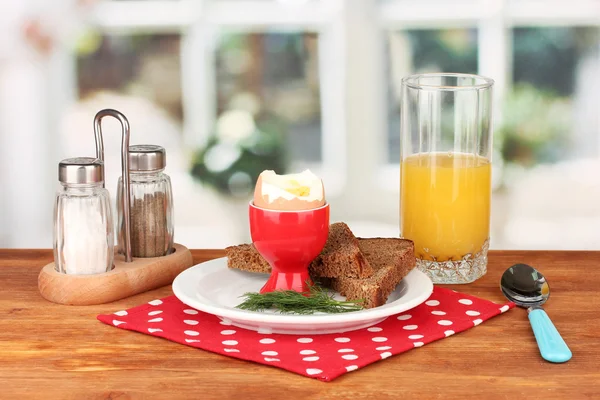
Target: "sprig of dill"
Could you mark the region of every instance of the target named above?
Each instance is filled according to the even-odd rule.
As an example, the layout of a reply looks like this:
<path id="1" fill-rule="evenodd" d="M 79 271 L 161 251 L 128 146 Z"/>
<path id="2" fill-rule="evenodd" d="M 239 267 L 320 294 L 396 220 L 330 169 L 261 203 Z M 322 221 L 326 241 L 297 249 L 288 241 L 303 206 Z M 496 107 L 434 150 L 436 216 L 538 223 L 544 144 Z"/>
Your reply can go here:
<path id="1" fill-rule="evenodd" d="M 342 313 L 362 310 L 363 299 L 347 301 L 338 301 L 333 298 L 334 294 L 330 294 L 317 285 L 309 285 L 309 290 L 306 292 L 299 292 L 291 290 L 283 291 L 275 291 L 262 294 L 254 292 L 248 292 L 240 297 L 247 299 L 235 307 L 243 310 L 254 311 L 262 311 L 270 309 L 274 309 L 282 313 L 306 315 L 318 312 L 329 313 Z"/>

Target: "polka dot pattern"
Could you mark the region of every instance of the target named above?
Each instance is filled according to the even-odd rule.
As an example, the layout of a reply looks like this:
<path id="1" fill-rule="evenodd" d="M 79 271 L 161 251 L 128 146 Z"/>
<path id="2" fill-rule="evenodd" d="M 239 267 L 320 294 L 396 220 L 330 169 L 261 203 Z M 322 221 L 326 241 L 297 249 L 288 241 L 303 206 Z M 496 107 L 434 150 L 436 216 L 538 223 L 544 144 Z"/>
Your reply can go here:
<path id="1" fill-rule="evenodd" d="M 375 337 L 371 339 L 373 342 L 386 342 L 388 339 L 385 337 Z"/>
<path id="2" fill-rule="evenodd" d="M 329 381 L 345 373 L 357 370 L 369 364 L 456 334 L 475 327 L 490 318 L 508 311 L 513 307 L 512 303 L 500 304 L 435 286 L 432 296 L 424 303 L 408 311 L 388 318 L 372 326 L 354 331 L 334 334 L 284 335 L 273 333 L 269 327 L 262 328 L 257 332 L 236 327 L 235 321 L 210 315 L 184 305 L 174 296 L 154 300 L 134 308 L 98 316 L 99 320 L 109 325 L 160 337 L 189 346 L 233 357 L 281 368 L 309 377 Z"/>

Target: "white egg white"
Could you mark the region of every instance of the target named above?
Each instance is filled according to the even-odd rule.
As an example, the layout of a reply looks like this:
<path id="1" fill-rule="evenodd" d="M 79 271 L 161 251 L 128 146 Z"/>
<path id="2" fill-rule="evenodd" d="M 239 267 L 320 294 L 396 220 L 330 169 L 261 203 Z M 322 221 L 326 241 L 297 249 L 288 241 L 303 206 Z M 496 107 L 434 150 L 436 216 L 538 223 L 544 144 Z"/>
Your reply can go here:
<path id="1" fill-rule="evenodd" d="M 298 199 L 311 202 L 323 200 L 323 187 L 321 179 L 308 170 L 294 174 L 278 175 L 273 171 L 269 170 L 261 173 L 262 181 L 262 195 L 266 197 L 267 201 L 271 203 L 280 198 L 287 200 Z M 288 183 L 293 180 L 297 181 L 302 186 L 310 187 L 310 192 L 308 196 L 299 196 L 285 190 L 285 188 L 292 186 Z"/>

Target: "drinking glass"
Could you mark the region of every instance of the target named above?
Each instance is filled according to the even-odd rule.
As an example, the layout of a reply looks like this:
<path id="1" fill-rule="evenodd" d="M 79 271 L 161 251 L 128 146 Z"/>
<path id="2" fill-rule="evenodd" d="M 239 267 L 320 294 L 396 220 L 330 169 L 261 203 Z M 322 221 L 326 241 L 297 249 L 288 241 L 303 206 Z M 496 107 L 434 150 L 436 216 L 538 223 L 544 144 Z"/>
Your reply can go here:
<path id="1" fill-rule="evenodd" d="M 402 237 L 414 241 L 418 268 L 429 275 L 434 283 L 458 284 L 475 281 L 486 273 L 490 226 L 492 131 L 492 94 L 493 80 L 478 75 L 447 73 L 410 75 L 402 80 L 401 123 L 401 164 L 400 229 Z"/>

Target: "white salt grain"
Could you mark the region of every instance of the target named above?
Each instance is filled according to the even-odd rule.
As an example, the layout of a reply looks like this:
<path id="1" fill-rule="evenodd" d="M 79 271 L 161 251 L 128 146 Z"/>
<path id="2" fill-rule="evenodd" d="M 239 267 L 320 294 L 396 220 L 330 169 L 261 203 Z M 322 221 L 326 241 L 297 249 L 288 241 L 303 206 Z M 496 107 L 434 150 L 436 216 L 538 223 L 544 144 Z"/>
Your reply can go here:
<path id="1" fill-rule="evenodd" d="M 63 246 L 62 251 L 64 263 L 64 271 L 68 274 L 76 274 L 83 275 L 103 273 L 110 269 L 112 265 L 112 232 L 112 224 L 110 211 L 103 205 L 102 197 L 96 196 L 92 197 L 66 197 L 62 199 L 62 218 L 64 226 Z"/>

